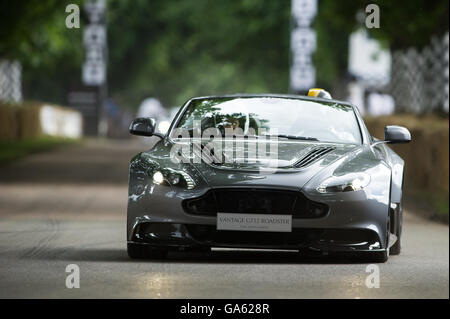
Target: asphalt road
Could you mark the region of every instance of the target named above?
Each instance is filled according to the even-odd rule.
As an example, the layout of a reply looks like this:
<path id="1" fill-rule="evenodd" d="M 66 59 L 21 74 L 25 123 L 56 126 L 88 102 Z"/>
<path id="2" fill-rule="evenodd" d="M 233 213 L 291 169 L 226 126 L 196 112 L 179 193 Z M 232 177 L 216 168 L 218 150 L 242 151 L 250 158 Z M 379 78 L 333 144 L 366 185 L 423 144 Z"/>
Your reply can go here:
<path id="1" fill-rule="evenodd" d="M 127 258 L 125 236 L 127 184 L 127 164 L 132 155 L 145 148 L 138 143 L 89 141 L 83 144 L 35 155 L 11 165 L 0 167 L 0 298 L 7 298 L 390 298 L 449 298 L 449 227 L 425 220 L 406 211 L 405 215 L 403 253 L 399 256 L 392 256 L 386 264 L 380 264 L 380 288 L 367 288 L 365 282 L 368 275 L 366 271 L 367 264 L 326 258 L 306 259 L 294 253 L 217 251 L 205 254 L 173 253 L 164 261 L 134 261 Z M 80 269 L 80 288 L 66 289 L 66 266 L 70 264 L 77 264 Z"/>

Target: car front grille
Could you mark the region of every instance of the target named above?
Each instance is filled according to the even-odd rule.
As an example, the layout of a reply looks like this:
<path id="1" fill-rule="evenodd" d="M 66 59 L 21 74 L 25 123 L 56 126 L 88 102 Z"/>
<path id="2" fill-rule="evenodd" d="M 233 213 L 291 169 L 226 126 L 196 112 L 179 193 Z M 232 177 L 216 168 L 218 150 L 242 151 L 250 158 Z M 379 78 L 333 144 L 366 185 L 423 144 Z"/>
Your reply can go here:
<path id="1" fill-rule="evenodd" d="M 183 201 L 183 207 L 186 212 L 193 215 L 214 216 L 219 212 L 224 213 L 239 213 L 262 214 L 289 214 L 296 218 L 319 218 L 325 216 L 329 210 L 327 205 L 309 200 L 301 192 L 267 189 L 252 189 L 230 188 L 228 189 L 216 189 L 210 190 L 202 196 L 197 198 L 187 199 Z"/>

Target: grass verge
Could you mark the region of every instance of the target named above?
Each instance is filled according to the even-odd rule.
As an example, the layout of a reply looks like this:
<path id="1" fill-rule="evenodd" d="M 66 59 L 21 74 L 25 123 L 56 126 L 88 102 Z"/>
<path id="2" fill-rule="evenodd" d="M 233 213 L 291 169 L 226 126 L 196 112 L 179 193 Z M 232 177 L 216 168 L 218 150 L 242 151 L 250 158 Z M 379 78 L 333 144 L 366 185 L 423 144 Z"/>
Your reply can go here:
<path id="1" fill-rule="evenodd" d="M 448 194 L 442 194 L 420 191 L 416 191 L 412 192 L 410 191 L 404 194 L 405 203 L 415 211 L 426 217 L 430 219 L 449 224 L 449 198 Z"/>
<path id="2" fill-rule="evenodd" d="M 0 141 L 0 166 L 14 161 L 28 155 L 35 153 L 49 150 L 66 145 L 78 143 L 81 140 L 65 138 L 60 138 L 47 136 L 43 136 L 37 138 L 13 141 Z"/>

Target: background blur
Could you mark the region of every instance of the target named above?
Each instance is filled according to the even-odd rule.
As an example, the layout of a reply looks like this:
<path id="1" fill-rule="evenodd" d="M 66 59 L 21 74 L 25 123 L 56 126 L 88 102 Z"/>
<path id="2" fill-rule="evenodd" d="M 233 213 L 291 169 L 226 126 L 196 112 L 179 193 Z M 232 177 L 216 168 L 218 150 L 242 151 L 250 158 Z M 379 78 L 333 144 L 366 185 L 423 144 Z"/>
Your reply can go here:
<path id="1" fill-rule="evenodd" d="M 352 101 L 364 113 L 371 133 L 382 139 L 384 125 L 399 124 L 411 129 L 414 142 L 395 148 L 407 161 L 407 197 L 435 217 L 448 220 L 448 136 L 449 88 L 449 0 L 372 1 L 300 0 L 265 1 L 260 0 L 226 1 L 190 0 L 176 1 L 154 0 L 109 0 L 105 1 L 45 0 L 16 1 L 0 0 L 0 166 L 31 153 L 79 141 L 84 136 L 100 136 L 108 138 L 130 138 L 126 129 L 134 116 L 153 116 L 160 119 L 160 130 L 164 131 L 179 106 L 192 96 L 228 93 L 306 93 L 293 82 L 305 80 L 295 75 L 313 76 L 310 83 L 328 90 L 334 98 Z M 365 8 L 372 3 L 378 4 L 380 11 L 380 28 L 367 28 L 365 23 L 368 13 Z M 80 11 L 80 28 L 67 28 L 66 20 L 71 11 L 65 12 L 68 4 L 76 4 Z M 305 68 L 295 73 L 295 63 L 303 63 L 312 69 Z"/>

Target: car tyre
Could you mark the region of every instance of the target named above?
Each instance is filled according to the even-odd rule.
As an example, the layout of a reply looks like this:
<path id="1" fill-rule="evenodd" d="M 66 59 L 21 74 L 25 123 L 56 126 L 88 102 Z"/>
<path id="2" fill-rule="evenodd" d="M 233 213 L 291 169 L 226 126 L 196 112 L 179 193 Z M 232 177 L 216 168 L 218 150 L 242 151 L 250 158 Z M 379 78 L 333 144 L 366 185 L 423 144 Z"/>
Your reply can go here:
<path id="1" fill-rule="evenodd" d="M 167 251 L 163 249 L 140 244 L 132 243 L 127 243 L 127 252 L 129 257 L 133 259 L 162 259 L 166 257 L 167 255 Z"/>

